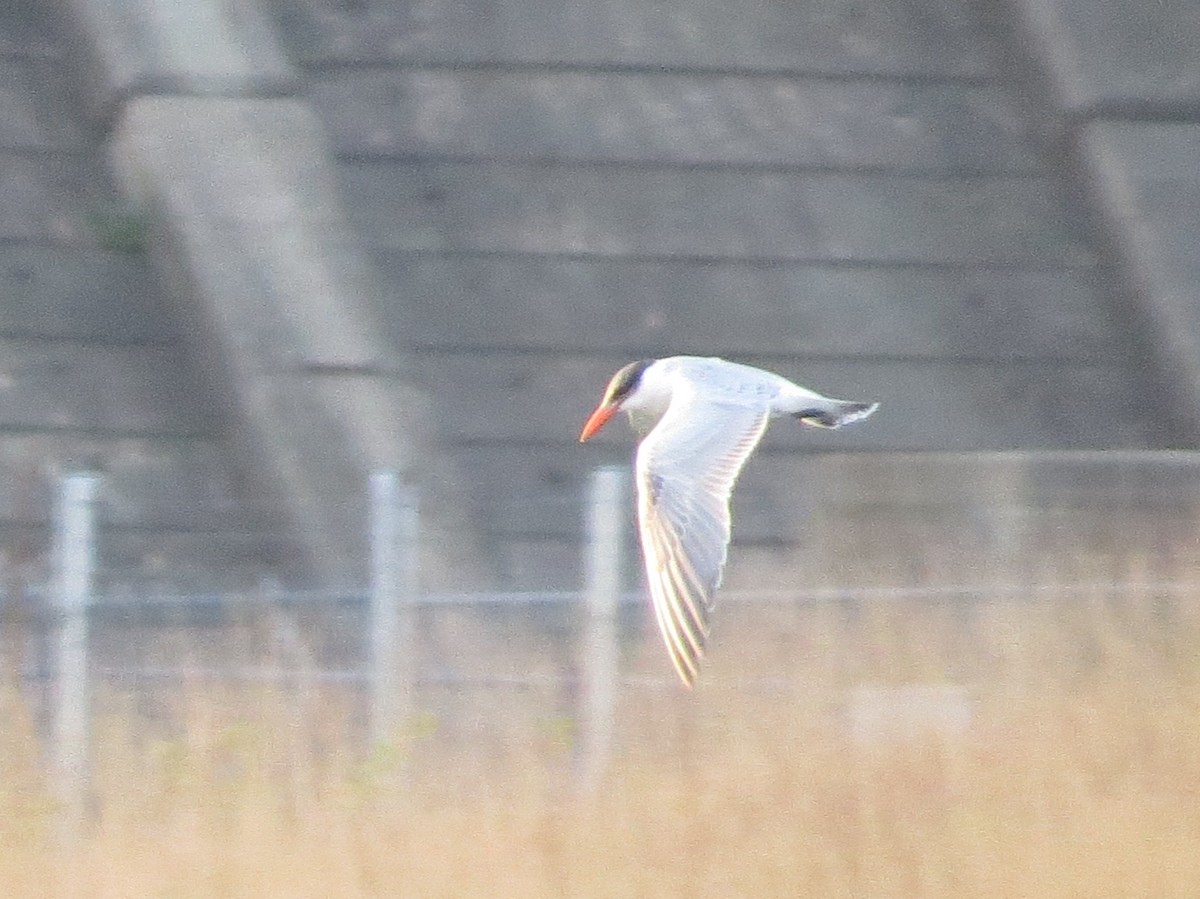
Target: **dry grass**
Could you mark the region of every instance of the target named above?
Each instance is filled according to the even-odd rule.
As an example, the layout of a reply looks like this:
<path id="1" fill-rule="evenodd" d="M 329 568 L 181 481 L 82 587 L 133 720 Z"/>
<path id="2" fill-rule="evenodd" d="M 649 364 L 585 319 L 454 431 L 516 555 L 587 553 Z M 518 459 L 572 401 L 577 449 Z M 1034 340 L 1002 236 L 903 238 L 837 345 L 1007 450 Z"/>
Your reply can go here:
<path id="1" fill-rule="evenodd" d="M 303 896 L 1182 896 L 1200 895 L 1200 599 L 1133 595 L 1111 602 L 1098 597 L 987 601 L 970 609 L 930 604 L 737 608 L 723 611 L 711 665 L 696 693 L 634 688 L 621 697 L 619 751 L 598 790 L 584 797 L 570 789 L 570 730 L 535 697 L 513 698 L 480 722 L 419 720 L 397 745 L 364 757 L 351 740 L 353 704 L 334 694 L 306 697 L 227 690 L 191 690 L 165 724 L 148 725 L 117 696 L 106 697 L 98 728 L 93 821 L 78 841 L 62 840 L 55 805 L 42 779 L 32 727 L 14 693 L 6 694 L 0 753 L 0 879 L 7 895 L 104 897 Z M 969 724 L 857 739 L 848 725 L 855 690 L 914 684 L 965 685 L 972 715 Z M 633 661 L 638 670 L 664 670 L 653 643 Z"/>

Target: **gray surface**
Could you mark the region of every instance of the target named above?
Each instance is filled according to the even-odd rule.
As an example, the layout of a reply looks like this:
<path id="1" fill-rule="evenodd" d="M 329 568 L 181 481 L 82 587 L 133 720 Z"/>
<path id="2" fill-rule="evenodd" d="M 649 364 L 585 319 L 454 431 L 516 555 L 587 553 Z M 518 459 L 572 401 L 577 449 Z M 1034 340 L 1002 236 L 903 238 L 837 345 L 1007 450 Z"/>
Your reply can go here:
<path id="1" fill-rule="evenodd" d="M 80 75 L 79 87 L 89 114 L 104 121 L 117 113 L 120 104 L 134 95 L 149 93 L 196 95 L 240 96 L 288 92 L 296 87 L 295 74 L 276 42 L 274 31 L 256 3 L 239 0 L 190 0 L 184 4 L 174 0 L 59 0 L 72 41 L 71 50 Z"/>
<path id="2" fill-rule="evenodd" d="M 371 268 L 346 226 L 321 131 L 305 105 L 293 100 L 143 98 L 125 105 L 112 147 L 112 161 L 127 192 L 144 206 L 156 236 L 156 260 L 190 338 L 221 398 L 246 470 L 254 472 L 254 495 L 310 549 L 309 578 L 327 584 L 355 587 L 367 581 L 366 484 L 372 470 L 393 468 L 426 492 L 427 575 L 433 583 L 467 576 L 472 537 L 455 519 L 454 474 L 432 446 L 424 400 L 401 376 L 403 353 L 387 345 L 374 318 L 379 306 Z"/>
<path id="3" fill-rule="evenodd" d="M 1005 582 L 1016 585 L 1043 581 L 1042 565 L 1060 574 L 1066 558 L 1069 572 L 1083 582 L 1102 582 L 1134 572 L 1152 582 L 1192 563 L 1190 549 L 1200 517 L 1196 454 L 1103 453 L 860 455 L 825 458 L 813 471 L 816 513 L 812 520 L 812 540 L 803 559 L 828 582 L 843 584 L 858 581 L 893 584 Z M 744 574 L 772 577 L 771 570 L 745 566 Z M 1154 492 L 1140 491 L 1153 482 Z"/>
<path id="4" fill-rule="evenodd" d="M 858 584 L 926 588 L 939 584 L 1043 582 L 1042 565 L 1061 577 L 1065 558 L 1071 560 L 1073 575 L 1083 582 L 1142 575 L 1148 582 L 1168 576 L 1177 564 L 1191 564 L 1188 552 L 1200 519 L 1200 457 L 1193 452 L 1103 452 L 967 453 L 859 453 L 795 458 L 768 454 L 750 459 L 733 501 L 733 540 L 723 591 L 842 587 Z M 578 492 L 562 486 L 567 477 L 552 460 L 537 459 L 546 478 L 553 473 L 559 502 L 524 512 L 516 508 L 500 520 L 504 560 L 520 576 L 564 588 L 573 587 L 579 577 L 576 533 L 569 507 L 578 503 Z M 529 526 L 544 516 L 564 529 Z M 527 491 L 545 490 L 545 485 L 525 483 Z"/>
<path id="5" fill-rule="evenodd" d="M 9 339 L 0 341 L 0 428 L 81 430 L 85 432 L 171 436 L 196 435 L 212 429 L 213 415 L 207 412 L 186 364 L 181 362 L 177 346 L 86 345 L 51 340 Z"/>
<path id="6" fill-rule="evenodd" d="M 760 0 L 739 4 L 669 0 L 653 4 L 613 0 L 568 4 L 550 0 L 505 0 L 489 4 L 451 4 L 426 0 L 364 0 L 350 4 L 329 0 L 268 0 L 295 53 L 306 62 L 375 63 L 441 63 L 455 65 L 554 65 L 713 69 L 731 69 L 744 72 L 795 70 L 856 74 L 979 76 L 988 71 L 991 48 L 980 43 L 973 27 L 974 10 L 968 0 L 896 0 L 888 3 L 855 3 L 844 0 L 824 0 L 796 5 Z"/>
<path id="7" fill-rule="evenodd" d="M 474 477 L 472 509 L 496 553 L 499 578 L 558 581 L 578 532 L 577 498 L 591 465 L 628 459 L 632 441 L 618 426 L 592 446 L 577 446 L 578 429 L 612 371 L 627 359 L 680 352 L 724 355 L 779 370 L 835 395 L 884 400 L 883 411 L 860 428 L 823 436 L 777 426 L 768 434 L 761 462 L 785 480 L 816 454 L 831 451 L 1163 446 L 1177 438 L 1155 402 L 1155 375 L 1071 187 L 1043 158 L 1012 86 L 1018 73 L 997 66 L 1014 58 L 983 25 L 994 11 L 969 3 L 756 5 L 753 11 L 716 4 L 638 5 L 612 0 L 575 9 L 528 3 L 475 8 L 413 3 L 281 3 L 270 4 L 339 155 L 348 212 L 385 276 L 388 336 L 415 352 L 448 449 Z M 737 513 L 741 538 L 761 547 L 796 545 L 806 515 L 802 492 L 774 487 L 751 466 Z"/>
<path id="8" fill-rule="evenodd" d="M 238 519 L 223 518 L 219 531 L 202 531 L 190 525 L 178 530 L 165 527 L 128 526 L 104 520 L 103 497 L 99 511 L 100 521 L 98 581 L 107 595 L 142 597 L 160 591 L 166 595 L 207 594 L 215 590 L 244 591 L 260 583 L 265 573 L 294 567 L 296 555 L 278 537 L 252 525 L 239 524 Z M 14 562 L 9 569 L 13 584 L 25 582 L 38 586 L 44 582 L 44 554 L 53 541 L 53 532 L 41 523 L 24 521 L 0 521 L 0 543 Z"/>
<path id="9" fill-rule="evenodd" d="M 5 56 L 0 49 L 0 146 L 10 149 L 50 149 L 81 148 L 86 144 L 82 124 L 76 117 L 62 114 L 65 108 L 69 108 L 71 93 L 70 79 L 62 64 L 62 60 L 51 55 L 31 55 L 31 48 L 20 48 L 19 55 L 14 47 L 12 56 Z"/>
<path id="10" fill-rule="evenodd" d="M 5 471 L 26 473 L 26 477 L 7 479 L 0 485 L 0 520 L 49 524 L 54 498 L 54 483 L 30 474 L 42 472 L 49 455 L 58 470 L 67 471 L 91 468 L 103 473 L 103 513 L 106 523 L 135 530 L 162 529 L 211 533 L 230 525 L 239 512 L 236 487 L 230 476 L 221 443 L 207 436 L 163 439 L 159 436 L 128 436 L 91 433 L 78 429 L 50 434 L 31 428 L 19 433 L 9 433 L 0 442 L 0 465 Z"/>
<path id="11" fill-rule="evenodd" d="M 998 265 L 1057 268 L 1092 264 L 1094 254 L 1073 229 L 1069 211 L 1055 196 L 1055 185 L 1041 177 L 918 177 L 878 174 L 738 171 L 726 169 L 589 167 L 562 164 L 354 163 L 342 166 L 350 217 L 373 245 L 409 249 L 572 255 L 869 261 L 963 265 Z"/>
<path id="12" fill-rule="evenodd" d="M 184 270 L 171 275 L 189 279 L 191 295 L 182 297 L 181 315 L 203 319 L 192 331 L 221 344 L 211 349 L 219 359 L 236 360 L 259 370 L 305 367 L 391 370 L 396 353 L 378 339 L 371 317 L 372 286 L 359 265 L 356 245 L 347 234 L 339 200 L 329 175 L 321 132 L 303 104 L 294 101 L 146 98 L 127 105 L 113 144 L 112 157 L 129 196 L 136 198 L 162 231 L 167 250 Z"/>
<path id="13" fill-rule="evenodd" d="M 1176 123 L 1169 124 L 1096 122 L 1087 126 L 1080 137 L 1084 155 L 1090 166 L 1094 189 L 1123 258 L 1130 282 L 1153 332 L 1163 366 L 1171 373 L 1167 390 L 1184 417 L 1200 428 L 1200 414 L 1196 410 L 1200 395 L 1200 246 L 1200 124 Z"/>
<path id="14" fill-rule="evenodd" d="M 312 95 L 339 153 L 355 157 L 424 155 L 489 159 L 661 163 L 755 167 L 854 167 L 909 171 L 1032 171 L 1038 164 L 1021 132 L 1023 121 L 1012 101 L 994 86 L 968 83 L 889 80 L 836 80 L 791 77 L 583 71 L 408 69 L 334 72 L 316 82 Z"/>
<path id="15" fill-rule="evenodd" d="M 391 290 L 386 307 L 396 343 L 432 349 L 509 349 L 552 353 L 596 351 L 638 357 L 669 352 L 769 356 L 850 357 L 958 358 L 1016 362 L 1029 359 L 1112 360 L 1114 331 L 1119 327 L 1114 306 L 1100 290 L 1100 273 L 1086 269 L 1030 270 L 823 264 L 778 261 L 567 258 L 539 255 L 416 253 L 383 249 L 373 255 Z"/>
<path id="16" fill-rule="evenodd" d="M 160 272 L 175 289 L 184 328 L 199 334 L 208 383 L 238 404 L 255 475 L 344 530 L 358 526 L 348 484 L 397 447 L 470 474 L 471 533 L 496 549 L 493 583 L 539 587 L 572 572 L 578 517 L 570 508 L 592 463 L 628 459 L 628 438 L 615 429 L 592 447 L 573 442 L 611 370 L 630 357 L 683 350 L 738 355 L 839 395 L 884 399 L 884 411 L 860 428 L 829 436 L 775 427 L 738 497 L 741 539 L 790 566 L 818 504 L 828 503 L 828 534 L 841 527 L 833 499 L 806 492 L 827 450 L 1127 447 L 1171 444 L 1168 404 L 1105 258 L 1060 171 L 1044 162 L 1002 64 L 1012 59 L 983 26 L 992 10 L 970 1 L 779 4 L 503 2 L 484 6 L 386 0 L 272 0 L 266 5 L 330 138 L 287 102 L 250 107 L 173 107 L 167 119 L 123 123 L 137 137 L 164 227 L 150 231 Z M 28 7 L 0 12 L 0 235 L 25 255 L 0 256 L 0 283 L 19 297 L 0 317 L 0 331 L 16 349 L 38 340 L 147 344 L 87 360 L 72 348 L 12 357 L 23 397 L 9 411 L 40 434 L 75 417 L 99 429 L 91 438 L 161 432 L 211 447 L 205 425 L 180 431 L 167 414 L 174 401 L 195 424 L 210 413 L 188 393 L 184 371 L 161 361 L 177 346 L 174 327 L 150 324 L 159 305 L 114 288 L 110 315 L 100 286 L 144 277 L 112 255 L 114 196 L 78 117 L 52 112 L 65 101 L 57 65 L 91 61 L 89 108 L 103 117 L 133 92 L 280 93 L 293 74 L 254 3 L 68 0 L 80 42 L 67 52 Z M 1038 52 L 1054 52 L 1061 92 L 1100 109 L 1129 89 L 1186 114 L 1191 64 L 1173 41 L 1183 7 L 1165 4 L 1122 26 L 1126 11 L 1042 4 L 1057 22 Z M 1124 206 L 1130 246 L 1152 248 L 1130 268 L 1149 285 L 1165 284 L 1157 260 L 1184 254 L 1188 188 L 1167 180 L 1160 200 Z M 136 360 L 164 389 L 69 395 L 72 378 L 126 377 Z M 35 250 L 87 250 L 99 275 L 88 285 L 79 256 L 52 278 Z M 881 546 L 906 525 L 900 503 L 869 519 Z M 405 416 L 430 401 L 439 436 Z M 1122 202 L 1147 190 L 1121 163 Z M 1136 138 L 1105 138 L 1117 156 L 1142 154 Z M 375 284 L 356 240 L 368 243 L 385 279 Z M 170 472 L 169 456 L 145 450 L 147 472 Z M 879 485 L 885 494 L 912 471 L 900 463 Z M 164 43 L 145 40 L 154 23 L 177 23 Z M 45 293 L 93 304 L 37 307 Z M 142 323 L 121 337 L 130 309 Z M 893 549 L 921 540 L 915 527 Z M 318 490 L 327 474 L 337 497 Z M 325 148 L 341 161 L 335 178 Z"/>
<path id="17" fill-rule="evenodd" d="M 1200 109 L 1200 7 L 1191 0 L 1158 0 L 1152 3 L 1122 2 L 1091 3 L 1086 0 L 1018 0 L 1016 6 L 1024 31 L 1047 70 L 1063 112 L 1075 114 L 1176 115 L 1185 111 L 1194 116 Z"/>
<path id="18" fill-rule="evenodd" d="M 28 241 L 98 246 L 101 238 L 96 228 L 98 217 L 111 209 L 115 200 L 108 180 L 94 157 L 80 156 L 74 152 L 57 150 L 30 152 L 20 149 L 0 148 L 0 196 L 4 201 L 0 208 L 0 241 Z"/>
<path id="19" fill-rule="evenodd" d="M 144 254 L 83 247 L 55 247 L 25 241 L 0 245 L 0 294 L 5 298 L 0 307 L 0 337 L 69 339 L 110 343 L 176 344 L 179 330 L 166 311 Z"/>
<path id="20" fill-rule="evenodd" d="M 216 427 L 212 400 L 198 384 L 141 247 L 144 236 L 107 177 L 99 135 L 89 127 L 75 102 L 73 58 L 49 4 L 20 2 L 0 7 L 0 296 L 0 484 L 0 546 L 9 585 L 45 578 L 50 541 L 48 523 L 55 480 L 66 471 L 89 468 L 104 474 L 100 513 L 104 522 L 100 559 L 103 583 L 173 582 L 180 587 L 254 582 L 279 559 L 284 546 L 245 507 Z"/>

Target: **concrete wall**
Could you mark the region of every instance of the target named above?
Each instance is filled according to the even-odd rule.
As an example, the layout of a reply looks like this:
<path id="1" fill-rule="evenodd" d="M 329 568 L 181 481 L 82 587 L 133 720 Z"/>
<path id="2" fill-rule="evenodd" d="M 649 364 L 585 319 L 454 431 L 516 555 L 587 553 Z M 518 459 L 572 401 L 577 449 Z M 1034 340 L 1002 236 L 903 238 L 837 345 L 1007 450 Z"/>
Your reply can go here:
<path id="1" fill-rule="evenodd" d="M 609 374 L 627 359 L 680 352 L 717 353 L 764 365 L 834 395 L 883 400 L 883 410 L 864 426 L 833 435 L 775 427 L 736 495 L 737 542 L 780 571 L 814 545 L 813 521 L 858 507 L 854 484 L 941 486 L 921 452 L 1130 450 L 1190 446 L 1199 378 L 1190 309 L 1192 147 L 1186 53 L 1153 62 L 1154 38 L 1193 27 L 1168 7 L 1131 27 L 1063 1 L 998 8 L 971 0 L 756 7 L 754 16 L 723 4 L 600 2 L 577 8 L 540 2 L 473 7 L 382 2 L 59 0 L 73 71 L 93 124 L 104 131 L 122 195 L 147 216 L 150 263 L 173 324 L 203 376 L 187 386 L 201 397 L 266 519 L 285 523 L 320 580 L 361 581 L 366 472 L 392 465 L 423 486 L 431 516 L 427 568 L 432 580 L 538 587 L 576 584 L 580 504 L 587 469 L 628 457 L 630 438 L 615 427 L 594 445 L 576 446 L 578 428 Z M 966 490 L 988 498 L 1025 455 L 952 463 Z M 1021 91 L 1030 59 L 1053 87 L 1043 104 Z M 1038 128 L 1052 118 L 1077 154 L 1064 162 Z M 1160 97 L 1147 87 L 1173 58 L 1178 70 Z"/>
<path id="2" fill-rule="evenodd" d="M 102 558 L 106 583 L 169 581 L 181 586 L 241 584 L 284 562 L 288 544 L 240 501 L 239 472 L 228 463 L 211 394 L 198 388 L 188 363 L 188 346 L 169 314 L 145 253 L 144 221 L 129 208 L 106 169 L 103 144 L 77 102 L 74 58 L 59 19 L 46 4 L 17 3 L 0 10 L 0 561 L 7 597 L 19 596 L 22 584 L 43 580 L 55 481 L 65 472 L 83 467 L 101 471 Z"/>
<path id="3" fill-rule="evenodd" d="M 390 467 L 425 489 L 430 537 L 425 571 L 434 582 L 466 577 L 473 565 L 470 528 L 461 527 L 454 472 L 430 446 L 427 399 L 412 382 L 404 351 L 382 340 L 376 314 L 380 304 L 374 273 L 345 219 L 321 125 L 303 100 L 291 97 L 298 80 L 274 39 L 272 28 L 254 5 L 210 0 L 184 5 L 160 0 L 73 0 L 62 7 L 73 34 L 87 103 L 95 120 L 109 129 L 110 162 L 125 195 L 148 220 L 150 257 L 210 392 L 260 508 L 287 527 L 302 549 L 309 579 L 332 584 L 362 584 L 366 576 L 366 483 L 371 470 Z"/>

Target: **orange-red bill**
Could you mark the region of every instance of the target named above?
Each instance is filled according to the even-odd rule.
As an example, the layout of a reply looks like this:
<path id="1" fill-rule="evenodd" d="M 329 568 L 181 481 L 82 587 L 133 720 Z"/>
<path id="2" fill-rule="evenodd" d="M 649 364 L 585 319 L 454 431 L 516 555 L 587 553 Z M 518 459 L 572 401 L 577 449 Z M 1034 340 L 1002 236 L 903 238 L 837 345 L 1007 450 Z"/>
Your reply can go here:
<path id="1" fill-rule="evenodd" d="M 614 404 L 610 405 L 601 404 L 590 416 L 584 426 L 579 439 L 581 443 L 587 441 L 607 423 L 618 412 L 618 406 Z"/>

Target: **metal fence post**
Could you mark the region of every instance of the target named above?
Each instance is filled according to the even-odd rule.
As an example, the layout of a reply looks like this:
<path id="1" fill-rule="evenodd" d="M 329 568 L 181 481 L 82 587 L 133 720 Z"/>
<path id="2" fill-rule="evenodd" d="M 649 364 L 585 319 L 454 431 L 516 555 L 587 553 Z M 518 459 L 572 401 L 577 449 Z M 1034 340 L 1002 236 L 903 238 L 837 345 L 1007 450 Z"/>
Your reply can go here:
<path id="1" fill-rule="evenodd" d="M 61 482 L 55 518 L 55 570 L 54 593 L 56 631 L 56 683 L 53 719 L 54 759 L 59 788 L 71 819 L 69 829 L 77 827 L 83 815 L 89 772 L 90 689 L 88 673 L 88 608 L 91 603 L 95 565 L 95 525 L 94 504 L 100 479 L 92 473 L 68 474 Z"/>
<path id="2" fill-rule="evenodd" d="M 617 614 L 623 579 L 623 544 L 628 510 L 626 500 L 626 472 L 623 467 L 607 466 L 594 471 L 590 481 L 587 514 L 587 545 L 585 602 L 587 611 L 581 670 L 580 742 L 578 747 L 577 768 L 580 784 L 585 791 L 597 786 L 611 749 L 617 690 L 619 652 Z"/>
<path id="3" fill-rule="evenodd" d="M 383 470 L 372 473 L 370 484 L 371 516 L 371 564 L 370 609 L 371 643 L 370 722 L 372 741 L 377 744 L 395 740 L 402 725 L 411 713 L 415 673 L 414 608 L 418 587 L 419 527 L 416 490 L 402 484 L 396 471 Z"/>

